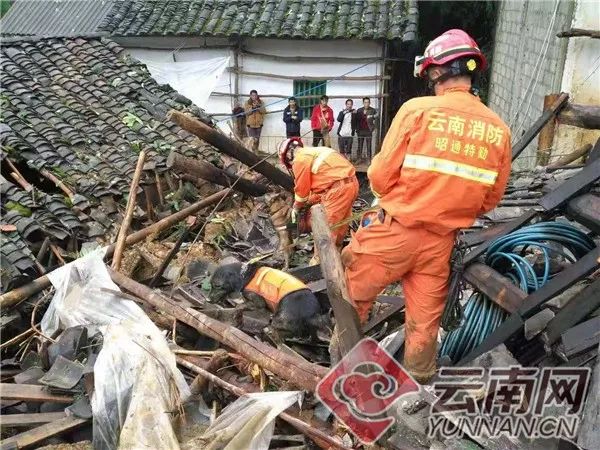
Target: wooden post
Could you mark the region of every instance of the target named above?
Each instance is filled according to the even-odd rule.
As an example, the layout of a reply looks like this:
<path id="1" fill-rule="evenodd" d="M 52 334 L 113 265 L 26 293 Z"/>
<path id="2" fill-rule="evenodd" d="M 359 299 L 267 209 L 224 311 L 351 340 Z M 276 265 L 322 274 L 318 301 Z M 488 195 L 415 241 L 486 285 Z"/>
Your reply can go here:
<path id="1" fill-rule="evenodd" d="M 177 153 L 172 150 L 167 160 L 167 167 L 216 184 L 227 187 L 231 187 L 240 192 L 253 196 L 262 196 L 268 192 L 267 186 L 244 179 L 230 174 L 223 170 L 216 167 L 210 163 L 197 159 L 186 157 Z"/>
<path id="2" fill-rule="evenodd" d="M 318 249 L 321 262 L 322 272 L 327 284 L 327 293 L 334 312 L 339 348 L 342 356 L 348 353 L 363 337 L 357 312 L 348 294 L 345 277 L 340 255 L 332 238 L 325 211 L 322 205 L 318 204 L 311 207 L 312 227 L 315 245 Z"/>
<path id="3" fill-rule="evenodd" d="M 541 165 L 543 166 L 547 165 L 550 159 L 554 139 L 556 120 L 551 118 L 540 131 L 538 142 L 537 161 L 537 165 Z M 559 94 L 549 94 L 544 97 L 543 108 L 543 112 L 549 111 L 552 105 L 555 103 L 559 96 Z"/>
<path id="4" fill-rule="evenodd" d="M 233 190 L 229 189 L 224 189 L 165 218 L 143 229 L 129 235 L 125 241 L 126 245 L 132 245 L 142 241 L 151 235 L 156 234 L 171 227 L 187 217 L 201 210 L 218 202 L 229 194 Z M 17 304 L 51 285 L 49 278 L 45 275 L 23 286 L 15 289 L 0 296 L 0 308 L 6 308 Z M 112 244 L 107 248 L 106 257 L 108 258 L 113 254 L 116 245 Z"/>
<path id="5" fill-rule="evenodd" d="M 189 307 L 184 306 L 175 301 L 164 296 L 116 271 L 109 269 L 110 274 L 114 282 L 125 290 L 132 293 L 156 309 L 168 313 L 180 321 L 194 328 L 201 333 L 218 341 L 224 345 L 231 348 L 248 360 L 255 363 L 300 388 L 315 392 L 318 382 L 328 373 L 326 368 L 305 361 L 287 354 L 259 341 L 230 325 L 223 323 Z"/>
<path id="6" fill-rule="evenodd" d="M 113 260 L 112 266 L 114 270 L 119 270 L 125 245 L 125 241 L 132 219 L 133 214 L 136 204 L 137 191 L 145 159 L 145 151 L 140 151 L 136 167 L 130 188 L 125 214 L 118 235 Z"/>
<path id="7" fill-rule="evenodd" d="M 291 177 L 252 152 L 245 148 L 237 142 L 226 136 L 218 130 L 210 127 L 198 120 L 172 109 L 166 117 L 185 130 L 197 136 L 212 145 L 219 151 L 235 158 L 273 182 L 289 191 L 293 191 L 294 183 Z"/>

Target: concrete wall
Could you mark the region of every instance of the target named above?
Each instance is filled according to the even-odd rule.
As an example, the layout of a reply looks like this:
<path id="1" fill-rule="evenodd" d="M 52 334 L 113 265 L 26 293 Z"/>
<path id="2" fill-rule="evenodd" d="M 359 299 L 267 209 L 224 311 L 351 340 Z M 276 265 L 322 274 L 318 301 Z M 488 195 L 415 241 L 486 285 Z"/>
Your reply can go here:
<path id="1" fill-rule="evenodd" d="M 496 29 L 489 98 L 489 106 L 495 111 L 511 126 L 514 144 L 542 113 L 544 95 L 560 91 L 564 65 L 567 41 L 556 37 L 556 33 L 569 28 L 571 24 L 574 1 L 565 0 L 509 1 L 504 0 L 500 6 Z M 534 167 L 537 144 L 536 138 L 515 162 L 515 167 L 521 169 Z"/>
<path id="2" fill-rule="evenodd" d="M 570 94 L 570 101 L 580 104 L 600 105 L 600 40 L 582 37 L 568 39 L 568 47 L 562 83 L 561 90 Z M 586 130 L 561 124 L 557 129 L 554 142 L 553 154 L 570 153 L 574 149 L 589 143 L 594 144 L 600 136 L 600 130 Z M 578 1 L 575 9 L 572 27 L 593 30 L 600 30 L 600 13 L 599 4 L 596 0 Z"/>
<path id="3" fill-rule="evenodd" d="M 374 59 L 382 57 L 383 43 L 370 41 L 303 41 L 260 39 L 246 39 L 243 44 L 246 51 L 280 56 L 339 57 L 364 58 L 363 61 L 340 61 L 314 62 L 280 61 L 249 55 L 240 55 L 238 62 L 241 71 L 267 73 L 291 76 L 312 76 L 326 79 L 340 76 Z M 198 61 L 230 55 L 230 67 L 234 66 L 234 52 L 229 48 L 201 48 L 206 45 L 226 45 L 228 42 L 211 41 L 195 38 L 187 41 L 176 38 L 122 38 L 117 41 L 134 57 L 156 62 L 177 61 Z M 287 106 L 287 99 L 269 97 L 268 94 L 289 96 L 293 95 L 293 80 L 241 75 L 238 82 L 242 102 L 246 100 L 251 89 L 256 89 L 266 103 L 268 112 L 263 129 L 260 148 L 267 153 L 276 150 L 278 143 L 285 138 L 285 125 L 280 111 Z M 380 92 L 381 81 L 358 81 L 334 80 L 327 84 L 326 94 L 344 96 L 339 99 L 330 99 L 329 104 L 336 115 L 343 107 L 346 97 L 354 99 L 356 109 L 361 106 L 363 96 L 377 96 Z M 222 94 L 212 94 L 206 105 L 198 105 L 211 114 L 217 114 L 216 119 L 226 119 L 224 115 L 231 112 L 235 99 L 232 95 L 235 91 L 235 73 L 225 70 L 214 91 Z M 354 71 L 349 76 L 374 76 L 381 75 L 383 68 L 380 60 Z M 309 117 L 305 117 L 301 130 L 303 134 L 308 132 L 305 142 L 311 138 Z M 228 134 L 230 130 L 227 119 L 218 124 Z M 380 110 L 380 101 L 372 97 L 372 106 Z M 333 139 L 333 144 L 337 149 L 337 139 Z"/>

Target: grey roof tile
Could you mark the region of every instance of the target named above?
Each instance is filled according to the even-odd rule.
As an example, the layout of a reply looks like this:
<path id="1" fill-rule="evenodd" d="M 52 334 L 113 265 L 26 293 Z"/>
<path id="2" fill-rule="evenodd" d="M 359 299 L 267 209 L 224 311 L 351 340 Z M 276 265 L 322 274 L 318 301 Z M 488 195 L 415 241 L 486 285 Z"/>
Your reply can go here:
<path id="1" fill-rule="evenodd" d="M 242 36 L 253 37 L 306 39 L 365 39 L 414 40 L 417 21 L 416 1 L 412 0 L 131 0 L 115 3 L 97 29 L 115 36 L 171 35 L 192 35 L 226 37 Z"/>

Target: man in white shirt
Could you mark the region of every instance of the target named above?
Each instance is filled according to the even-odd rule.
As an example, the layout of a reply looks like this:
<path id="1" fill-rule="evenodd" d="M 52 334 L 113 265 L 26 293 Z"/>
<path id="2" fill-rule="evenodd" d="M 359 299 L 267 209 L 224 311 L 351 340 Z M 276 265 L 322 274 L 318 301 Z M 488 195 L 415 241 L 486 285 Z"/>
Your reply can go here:
<path id="1" fill-rule="evenodd" d="M 352 149 L 353 137 L 356 131 L 356 127 L 357 123 L 355 110 L 353 108 L 353 101 L 349 98 L 345 103 L 345 109 L 338 114 L 337 120 L 340 124 L 338 128 L 338 138 L 339 150 L 341 154 L 349 158 Z"/>

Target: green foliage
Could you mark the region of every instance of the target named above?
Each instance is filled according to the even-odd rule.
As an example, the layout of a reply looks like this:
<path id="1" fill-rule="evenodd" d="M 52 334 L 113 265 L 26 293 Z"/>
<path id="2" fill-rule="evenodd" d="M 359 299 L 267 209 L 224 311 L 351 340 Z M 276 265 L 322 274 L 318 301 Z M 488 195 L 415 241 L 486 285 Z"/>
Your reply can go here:
<path id="1" fill-rule="evenodd" d="M 132 113 L 128 112 L 123 118 L 122 121 L 126 126 L 136 131 L 142 128 L 143 126 L 143 122 L 139 117 Z"/>
<path id="2" fill-rule="evenodd" d="M 12 0 L 0 0 L 0 17 L 1 17 L 8 11 L 12 4 Z"/>
<path id="3" fill-rule="evenodd" d="M 8 203 L 7 201 L 5 208 L 9 211 L 16 211 L 22 216 L 26 217 L 30 217 L 32 214 L 32 210 L 23 205 L 17 202 L 9 201 Z"/>

